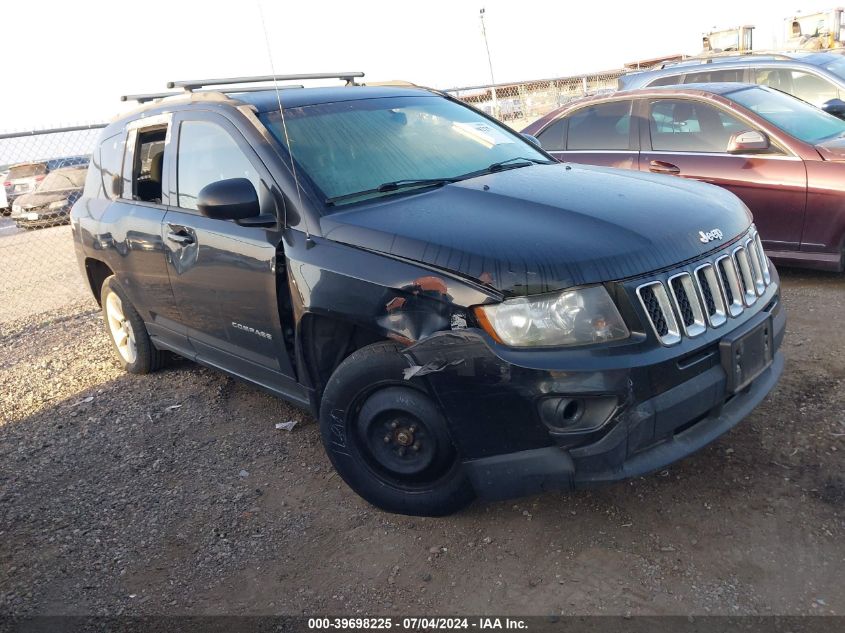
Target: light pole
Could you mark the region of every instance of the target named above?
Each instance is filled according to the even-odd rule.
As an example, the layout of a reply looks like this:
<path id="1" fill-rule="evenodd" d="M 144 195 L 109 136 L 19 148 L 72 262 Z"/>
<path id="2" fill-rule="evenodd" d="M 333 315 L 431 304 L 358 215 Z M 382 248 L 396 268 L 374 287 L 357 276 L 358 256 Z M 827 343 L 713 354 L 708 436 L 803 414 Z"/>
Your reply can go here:
<path id="1" fill-rule="evenodd" d="M 490 72 L 493 107 L 493 115 L 498 119 L 500 114 L 497 99 L 497 95 L 495 86 L 495 82 L 492 64 L 484 19 L 485 9 L 481 7 L 480 12 L 480 17 L 484 41 L 487 54 L 489 70 Z"/>

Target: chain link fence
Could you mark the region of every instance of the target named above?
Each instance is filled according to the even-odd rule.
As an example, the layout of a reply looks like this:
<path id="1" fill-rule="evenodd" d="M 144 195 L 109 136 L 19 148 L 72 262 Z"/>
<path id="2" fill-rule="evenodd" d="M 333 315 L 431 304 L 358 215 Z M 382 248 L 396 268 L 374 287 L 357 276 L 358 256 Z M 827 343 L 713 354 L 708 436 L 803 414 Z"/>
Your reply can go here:
<path id="1" fill-rule="evenodd" d="M 0 134 L 0 333 L 12 322 L 31 318 L 63 308 L 72 303 L 89 300 L 75 257 L 69 224 L 69 208 L 81 194 L 88 162 L 103 124 L 92 124 Z"/>
<path id="2" fill-rule="evenodd" d="M 573 100 L 587 96 L 615 90 L 617 86 L 617 80 L 625 71 L 621 69 L 595 74 L 503 84 L 454 88 L 445 91 L 500 120 L 519 131 L 541 117 Z"/>

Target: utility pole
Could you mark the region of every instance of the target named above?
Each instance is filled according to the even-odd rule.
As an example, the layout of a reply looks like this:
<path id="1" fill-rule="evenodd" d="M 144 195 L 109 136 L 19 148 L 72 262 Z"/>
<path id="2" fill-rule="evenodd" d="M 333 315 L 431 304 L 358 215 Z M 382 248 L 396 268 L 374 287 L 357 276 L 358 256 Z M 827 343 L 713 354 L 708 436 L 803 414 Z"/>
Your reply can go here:
<path id="1" fill-rule="evenodd" d="M 498 105 L 493 69 L 492 64 L 484 19 L 485 13 L 485 8 L 480 8 L 480 16 L 482 31 L 486 49 L 490 74 L 491 85 L 493 106 L 493 115 L 497 118 L 501 117 Z"/>

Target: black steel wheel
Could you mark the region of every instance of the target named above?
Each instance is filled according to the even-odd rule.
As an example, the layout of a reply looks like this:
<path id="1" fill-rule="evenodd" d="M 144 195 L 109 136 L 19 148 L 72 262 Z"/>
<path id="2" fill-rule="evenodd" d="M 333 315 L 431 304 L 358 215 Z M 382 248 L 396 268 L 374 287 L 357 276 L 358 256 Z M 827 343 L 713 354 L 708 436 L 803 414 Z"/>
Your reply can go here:
<path id="1" fill-rule="evenodd" d="M 336 369 L 325 389 L 320 407 L 320 424 L 323 443 L 336 470 L 351 488 L 370 503 L 387 511 L 411 515 L 440 516 L 456 512 L 471 502 L 475 493 L 462 468 L 458 454 L 450 438 L 447 421 L 421 382 L 404 380 L 402 372 L 408 365 L 394 343 L 376 343 L 355 352 Z"/>

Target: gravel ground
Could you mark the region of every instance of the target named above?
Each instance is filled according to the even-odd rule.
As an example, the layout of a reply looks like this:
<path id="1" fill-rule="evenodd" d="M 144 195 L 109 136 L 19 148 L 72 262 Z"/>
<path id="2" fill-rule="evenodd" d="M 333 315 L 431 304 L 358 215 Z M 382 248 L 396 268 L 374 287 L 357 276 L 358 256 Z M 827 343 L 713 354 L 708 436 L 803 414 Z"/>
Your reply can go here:
<path id="1" fill-rule="evenodd" d="M 317 427 L 309 415 L 252 387 L 185 361 L 175 361 L 165 370 L 145 378 L 120 373 L 92 302 L 5 322 L 0 345 L 0 614 L 442 614 L 463 612 L 509 614 L 845 614 L 843 526 L 845 499 L 843 393 L 845 333 L 836 326 L 843 313 L 845 279 L 840 276 L 788 271 L 782 275 L 788 313 L 787 370 L 777 390 L 739 427 L 705 450 L 661 473 L 589 492 L 544 495 L 498 504 L 477 503 L 456 517 L 420 519 L 382 514 L 355 496 L 334 473 L 321 448 Z M 274 429 L 275 422 L 300 421 L 292 432 Z"/>

